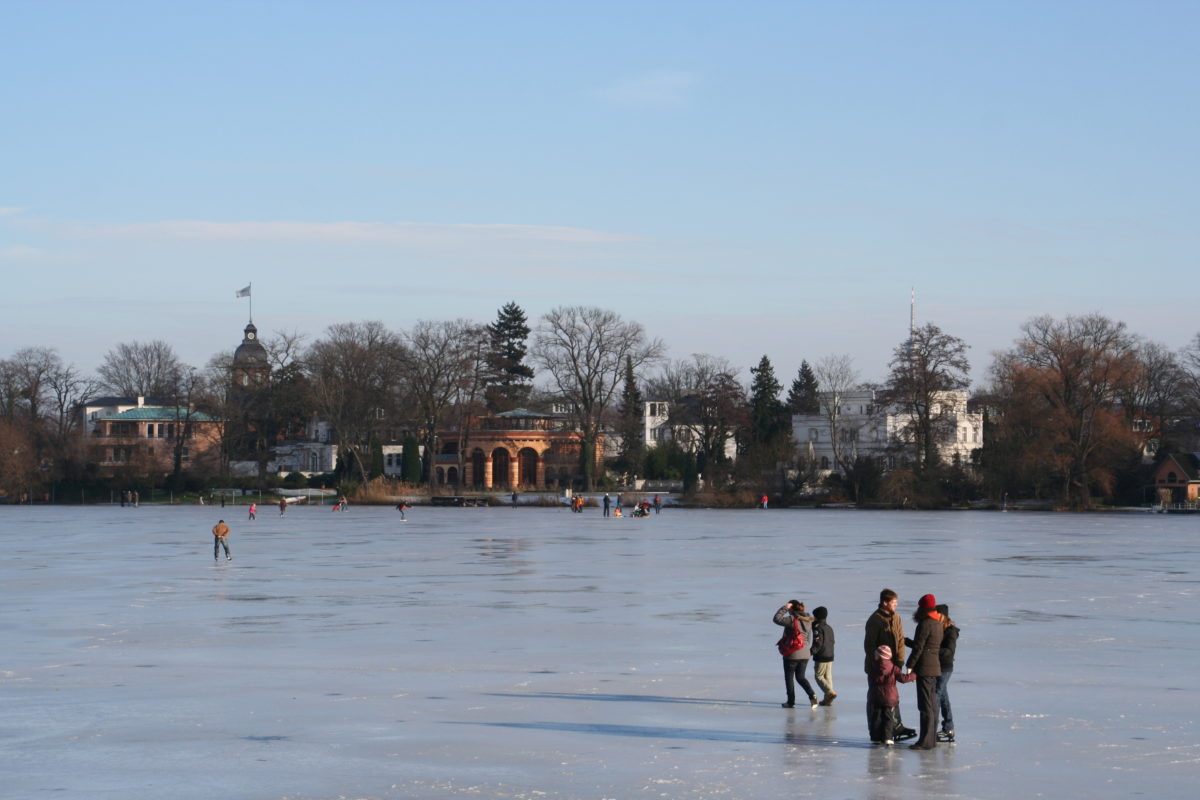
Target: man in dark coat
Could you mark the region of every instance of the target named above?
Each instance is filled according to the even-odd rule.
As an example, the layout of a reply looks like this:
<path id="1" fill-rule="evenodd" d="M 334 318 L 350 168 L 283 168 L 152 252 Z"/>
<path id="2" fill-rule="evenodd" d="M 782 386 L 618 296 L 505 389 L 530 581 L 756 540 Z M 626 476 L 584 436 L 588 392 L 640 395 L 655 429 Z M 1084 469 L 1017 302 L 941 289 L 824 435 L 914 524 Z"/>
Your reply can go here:
<path id="1" fill-rule="evenodd" d="M 864 672 L 870 673 L 874 661 L 876 648 L 884 644 L 890 648 L 893 662 L 899 667 L 903 667 L 905 643 L 902 620 L 896 612 L 899 597 L 895 591 L 886 588 L 880 591 L 879 606 L 868 619 L 865 625 L 864 648 Z M 896 738 L 902 740 L 916 736 L 916 731 L 903 725 L 898 706 L 895 713 L 896 728 Z M 869 689 L 867 708 L 867 715 L 869 727 L 875 711 Z"/>

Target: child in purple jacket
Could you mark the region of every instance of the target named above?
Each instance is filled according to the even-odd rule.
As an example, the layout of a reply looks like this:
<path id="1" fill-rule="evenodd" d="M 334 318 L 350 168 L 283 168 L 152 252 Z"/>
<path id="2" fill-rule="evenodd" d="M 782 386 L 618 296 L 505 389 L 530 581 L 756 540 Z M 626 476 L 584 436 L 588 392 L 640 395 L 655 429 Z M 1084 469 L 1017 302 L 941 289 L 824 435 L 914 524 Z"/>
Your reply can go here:
<path id="1" fill-rule="evenodd" d="M 869 691 L 874 702 L 872 707 L 874 712 L 869 722 L 870 733 L 872 742 L 877 744 L 894 745 L 895 733 L 898 728 L 897 713 L 899 698 L 896 683 L 911 683 L 916 677 L 915 673 L 901 674 L 901 670 L 892 660 L 892 649 L 886 645 L 882 645 L 875 649 L 875 659 L 868 673 Z"/>

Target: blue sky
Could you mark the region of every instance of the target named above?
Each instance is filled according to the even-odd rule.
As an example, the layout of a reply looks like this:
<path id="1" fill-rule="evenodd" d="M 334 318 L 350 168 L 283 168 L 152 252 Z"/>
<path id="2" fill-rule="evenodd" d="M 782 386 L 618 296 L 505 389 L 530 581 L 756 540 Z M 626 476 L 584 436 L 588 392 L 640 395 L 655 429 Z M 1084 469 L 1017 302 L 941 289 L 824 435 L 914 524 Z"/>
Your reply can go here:
<path id="1" fill-rule="evenodd" d="M 1189 276 L 1197 272 L 1198 3 L 1042 2 L 913 3 L 551 2 L 8 2 L 0 3 L 0 310 L 0 358 L 26 345 L 56 346 L 65 359 L 91 371 L 118 341 L 165 339 L 196 366 L 237 345 L 249 309 L 233 292 L 253 281 L 254 321 L 262 331 L 299 330 L 315 337 L 335 322 L 377 319 L 398 330 L 420 319 L 493 319 L 497 308 L 513 299 L 533 318 L 560 304 L 597 304 L 640 322 L 678 358 L 706 351 L 746 369 L 767 353 L 785 384 L 803 360 L 849 352 L 865 378 L 879 379 L 908 326 L 910 287 L 916 287 L 918 316 L 967 341 L 977 379 L 1032 315 L 1102 312 L 1175 349 L 1200 332 Z"/>

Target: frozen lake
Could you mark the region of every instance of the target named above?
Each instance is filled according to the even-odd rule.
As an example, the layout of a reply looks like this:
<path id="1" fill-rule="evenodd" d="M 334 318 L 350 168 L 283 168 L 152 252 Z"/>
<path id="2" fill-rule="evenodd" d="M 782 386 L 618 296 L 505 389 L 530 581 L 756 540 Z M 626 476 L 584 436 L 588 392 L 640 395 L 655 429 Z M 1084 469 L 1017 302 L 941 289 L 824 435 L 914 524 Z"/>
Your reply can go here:
<path id="1" fill-rule="evenodd" d="M 1200 654 L 1200 517 L 1174 515 L 670 510 L 650 519 L 603 519 L 597 509 L 411 509 L 405 524 L 391 508 L 291 508 L 283 519 L 268 505 L 249 523 L 244 507 L 0 508 L 2 607 L 0 611 L 0 798 L 237 798 L 241 800 L 363 798 L 997 798 L 1192 797 L 1200 770 L 1196 668 Z M 962 632 L 951 690 L 959 742 L 925 753 L 870 746 L 863 708 L 862 627 L 884 586 L 899 591 L 908 634 L 917 597 L 929 591 L 948 604 Z M 785 710 L 773 612 L 791 597 L 827 607 L 839 641 L 833 675 L 839 697 L 831 708 Z M 232 525 L 233 562 L 213 564 L 210 529 L 221 515 Z M 905 722 L 916 724 L 915 690 L 900 686 Z"/>

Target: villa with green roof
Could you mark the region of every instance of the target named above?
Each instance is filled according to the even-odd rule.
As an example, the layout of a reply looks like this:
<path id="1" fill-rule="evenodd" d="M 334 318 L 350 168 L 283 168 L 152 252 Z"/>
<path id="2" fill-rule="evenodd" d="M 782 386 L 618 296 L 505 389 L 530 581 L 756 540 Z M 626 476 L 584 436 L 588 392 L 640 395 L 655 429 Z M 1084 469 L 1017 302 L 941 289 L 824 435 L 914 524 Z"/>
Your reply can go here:
<path id="1" fill-rule="evenodd" d="M 132 408 L 122 403 L 115 403 L 107 409 L 95 411 L 87 415 L 86 432 L 86 445 L 91 460 L 98 464 L 102 471 L 111 474 L 123 468 L 166 473 L 172 471 L 176 449 L 179 445 L 181 463 L 185 470 L 195 469 L 198 465 L 214 463 L 219 454 L 224 422 L 206 413 L 184 407 L 146 404 L 145 398 L 137 397 Z"/>

